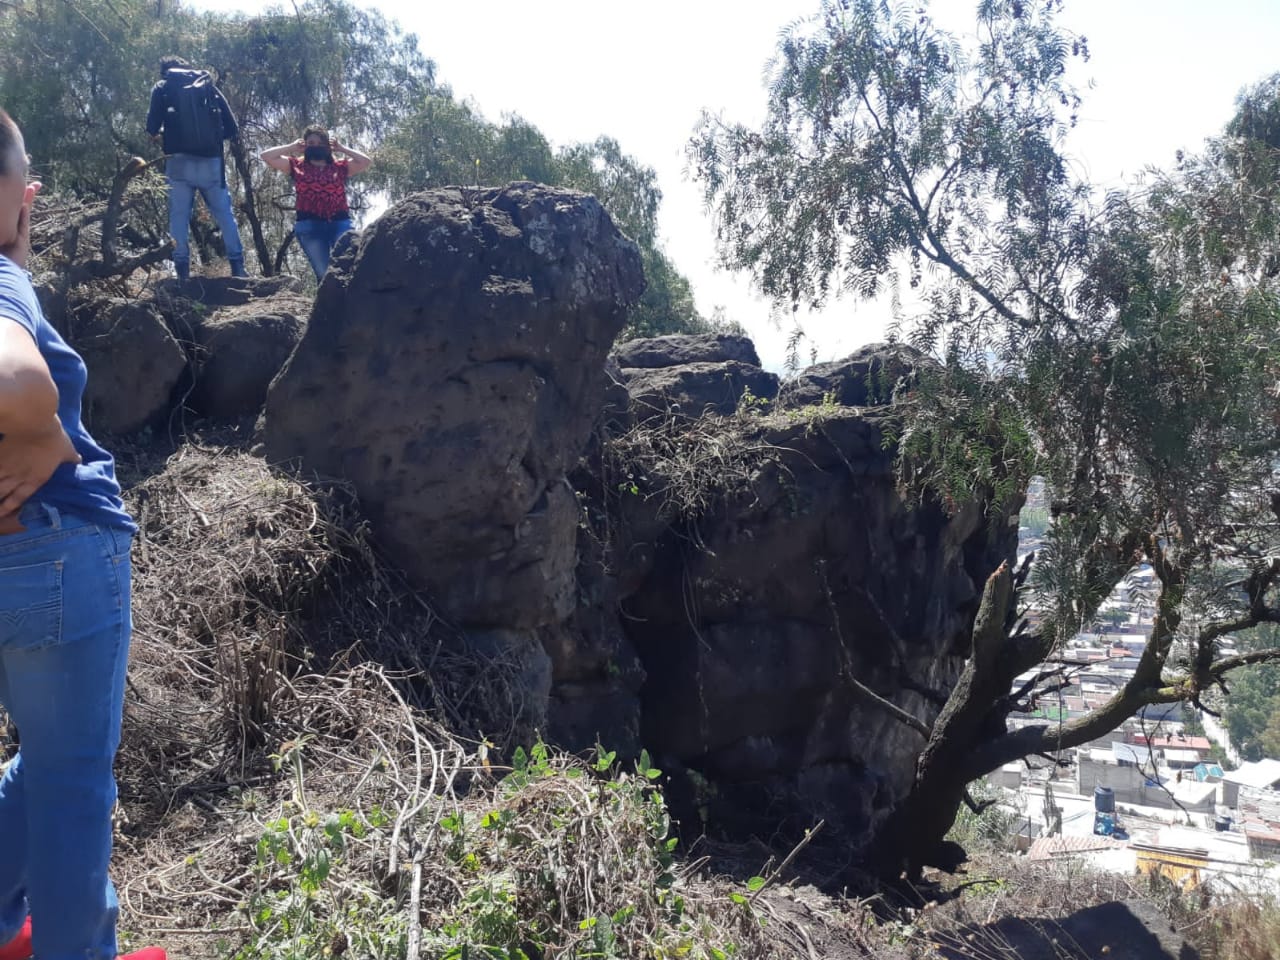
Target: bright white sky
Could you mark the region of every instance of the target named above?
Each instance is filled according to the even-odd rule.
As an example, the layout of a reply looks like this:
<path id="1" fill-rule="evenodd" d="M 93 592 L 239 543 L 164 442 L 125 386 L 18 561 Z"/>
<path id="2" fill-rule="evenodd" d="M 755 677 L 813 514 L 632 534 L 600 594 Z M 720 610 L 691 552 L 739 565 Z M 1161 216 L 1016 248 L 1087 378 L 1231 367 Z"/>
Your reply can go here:
<path id="1" fill-rule="evenodd" d="M 784 25 L 817 12 L 819 0 L 474 0 L 455 4 L 414 0 L 356 0 L 379 10 L 418 36 L 422 51 L 436 62 L 439 79 L 493 120 L 515 112 L 536 125 L 556 145 L 611 135 L 629 153 L 656 169 L 664 197 L 659 219 L 666 250 L 691 281 L 702 313 L 721 305 L 752 334 L 766 367 L 781 368 L 788 330 L 774 327 L 767 304 L 753 294 L 746 279 L 716 268 L 713 227 L 703 208 L 699 188 L 685 177 L 683 147 L 704 108 L 737 122 L 759 123 L 765 112 L 764 69 Z M 1195 150 L 1229 120 L 1238 90 L 1280 70 L 1280 3 L 1275 0 L 1068 0 L 1059 23 L 1088 38 L 1093 58 L 1076 73 L 1082 83 L 1092 80 L 1070 148 L 1083 171 L 1096 183 L 1115 184 L 1150 164 L 1168 165 L 1177 149 Z M 858 345 L 881 338 L 889 320 L 884 305 L 837 301 L 820 315 L 801 320 L 819 361 L 843 357 Z M 977 0 L 933 0 L 933 14 L 954 30 L 970 29 Z M 263 6 L 242 0 L 190 0 L 193 7 L 257 12 Z"/>

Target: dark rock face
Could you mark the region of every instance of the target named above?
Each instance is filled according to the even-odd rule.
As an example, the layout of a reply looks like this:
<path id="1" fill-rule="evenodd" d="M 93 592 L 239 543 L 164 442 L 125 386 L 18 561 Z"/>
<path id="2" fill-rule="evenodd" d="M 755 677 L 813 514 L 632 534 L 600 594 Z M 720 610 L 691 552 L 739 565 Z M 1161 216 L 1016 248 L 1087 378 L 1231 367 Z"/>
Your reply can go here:
<path id="1" fill-rule="evenodd" d="M 128 434 L 162 418 L 169 410 L 171 394 L 186 368 L 187 357 L 153 303 L 99 297 L 76 306 L 67 321 L 66 337 L 81 355 L 89 372 L 82 410 L 87 427 L 96 433 Z"/>
<path id="2" fill-rule="evenodd" d="M 1134 900 L 1111 902 L 1079 910 L 1065 917 L 1005 917 L 984 925 L 961 929 L 953 944 L 938 946 L 938 956 L 947 960 L 967 960 L 974 955 L 965 943 L 1001 943 L 1010 955 L 1026 960 L 1058 960 L 1064 956 L 1105 957 L 1109 960 L 1199 960 L 1200 953 L 1180 936 L 1169 920 L 1150 901 Z M 1071 944 L 1070 954 L 1064 951 L 1064 944 Z"/>
<path id="3" fill-rule="evenodd" d="M 59 321 L 60 332 L 85 360 L 89 375 L 84 404 L 86 422 L 94 432 L 125 435 L 166 419 L 177 401 L 186 401 L 197 414 L 222 418 L 252 417 L 261 408 L 268 386 L 299 338 L 312 302 L 295 278 L 239 279 L 225 277 L 187 281 L 163 280 L 148 296 L 127 300 L 105 297 L 73 298 Z M 40 294 L 47 300 L 54 294 L 46 287 Z"/>
<path id="4" fill-rule="evenodd" d="M 477 640 L 520 660 L 530 703 L 546 695 L 552 666 L 536 637 L 556 632 L 573 611 L 578 503 L 565 475 L 576 463 L 604 400 L 606 355 L 644 284 L 638 249 L 619 234 L 594 197 L 515 183 L 502 190 L 425 192 L 402 201 L 336 256 L 319 292 L 306 333 L 268 394 L 261 430 L 268 458 L 299 460 L 305 469 L 352 481 L 384 547 L 448 617 Z"/>
<path id="5" fill-rule="evenodd" d="M 791 408 L 822 404 L 826 399 L 843 406 L 876 406 L 890 403 L 896 391 L 910 388 L 914 380 L 913 370 L 923 359 L 923 354 L 907 345 L 878 343 L 862 347 L 843 360 L 813 365 L 782 384 L 778 394 L 778 406 Z"/>
<path id="6" fill-rule="evenodd" d="M 715 363 L 734 361 L 756 367 L 761 365 L 754 345 L 748 337 L 732 334 L 710 334 L 688 335 L 677 334 L 626 341 L 615 348 L 613 356 L 621 368 L 654 368 L 679 366 L 692 363 Z"/>
<path id="7" fill-rule="evenodd" d="M 301 338 L 313 302 L 307 296 L 285 292 L 239 306 L 224 307 L 209 315 L 195 317 L 193 323 L 193 349 L 194 385 L 188 403 L 198 414 L 219 419 L 235 419 L 257 415 L 265 401 L 269 384 L 280 370 Z"/>
<path id="8" fill-rule="evenodd" d="M 893 473 L 894 452 L 882 443 L 894 412 L 867 409 L 866 371 L 886 369 L 909 381 L 917 357 L 910 350 L 872 348 L 804 382 L 820 389 L 817 412 L 782 411 L 721 421 L 668 418 L 664 461 L 620 441 L 621 463 L 593 448 L 589 467 L 574 476 L 598 537 L 608 544 L 601 561 L 578 570 L 580 605 L 607 596 L 604 618 L 577 624 L 582 634 L 551 653 L 556 677 L 577 669 L 575 710 L 594 699 L 616 729 L 620 711 L 633 702 L 642 741 L 666 771 L 696 770 L 700 794 L 677 813 L 687 819 L 705 812 L 715 830 L 785 836 L 825 818 L 829 838 L 859 846 L 910 787 L 922 738 L 844 682 L 849 675 L 923 720 L 932 720 L 940 706 L 928 694 L 947 695 L 959 674 L 982 584 L 991 571 L 1016 548 L 1016 526 L 986 518 L 977 503 L 948 518 L 940 509 L 902 500 Z M 648 375 L 678 371 L 693 381 L 734 361 L 627 371 L 634 406 L 648 401 Z M 557 727 L 566 710 L 553 683 L 551 726 L 571 748 L 591 745 L 574 737 L 590 725 L 576 715 Z M 690 488 L 689 464 L 708 463 L 703 489 Z M 637 660 L 644 678 L 637 694 L 614 678 L 632 675 Z M 585 675 L 593 657 L 610 665 L 591 681 Z M 730 391 L 722 410 L 732 412 L 736 399 Z M 858 399 L 859 405 L 840 405 L 839 397 Z"/>
<path id="9" fill-rule="evenodd" d="M 673 335 L 628 341 L 618 346 L 610 360 L 620 365 L 616 378 L 626 385 L 631 400 L 630 411 L 632 419 L 640 421 L 670 416 L 696 419 L 706 414 L 731 415 L 745 394 L 769 401 L 778 395 L 778 376 L 762 370 L 754 346 L 747 337 L 728 334 L 704 334 L 699 335 Z"/>
<path id="10" fill-rule="evenodd" d="M 736 410 L 742 397 L 748 392 L 755 397 L 770 400 L 777 395 L 778 377 L 755 366 L 732 360 L 719 362 L 696 362 L 673 367 L 646 369 L 624 369 L 635 417 L 640 420 L 675 414 L 695 419 L 706 414 L 730 415 Z"/>

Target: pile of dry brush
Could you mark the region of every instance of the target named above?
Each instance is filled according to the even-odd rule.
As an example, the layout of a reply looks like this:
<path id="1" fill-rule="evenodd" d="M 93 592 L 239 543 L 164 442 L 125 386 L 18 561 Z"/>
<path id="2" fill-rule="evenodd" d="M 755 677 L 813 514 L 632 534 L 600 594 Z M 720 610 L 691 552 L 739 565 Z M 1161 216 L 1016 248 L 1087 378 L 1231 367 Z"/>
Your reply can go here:
<path id="1" fill-rule="evenodd" d="M 307 743 L 309 803 L 350 805 L 360 790 L 395 793 L 397 765 L 428 742 L 457 759 L 474 751 L 444 729 L 503 737 L 503 664 L 469 658 L 454 635 L 376 554 L 350 491 L 338 485 L 306 485 L 242 451 L 189 441 L 125 495 L 140 527 L 134 549 L 134 637 L 120 759 L 122 903 L 139 930 L 184 929 L 225 911 L 227 878 L 171 883 L 173 872 L 196 854 L 202 870 L 218 873 L 216 850 L 245 847 L 234 825 L 244 819 L 245 795 L 257 794 L 268 804 L 297 790 L 292 777 L 282 774 L 280 758 L 300 743 Z M 377 778 L 369 775 L 375 757 L 387 767 Z"/>

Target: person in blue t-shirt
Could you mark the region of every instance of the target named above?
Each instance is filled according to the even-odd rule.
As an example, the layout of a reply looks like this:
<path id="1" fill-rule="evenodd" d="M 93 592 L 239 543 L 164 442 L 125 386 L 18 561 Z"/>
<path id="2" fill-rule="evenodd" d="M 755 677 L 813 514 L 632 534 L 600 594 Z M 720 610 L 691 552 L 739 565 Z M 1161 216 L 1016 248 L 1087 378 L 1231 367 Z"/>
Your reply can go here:
<path id="1" fill-rule="evenodd" d="M 30 210 L 41 184 L 30 182 L 22 132 L 0 109 L 0 701 L 20 731 L 20 749 L 0 780 L 0 957 L 51 960 L 112 960 L 117 956 L 115 892 L 107 876 L 112 844 L 111 812 L 117 794 L 111 766 L 119 743 L 130 630 L 130 546 L 135 527 L 121 500 L 112 458 L 87 432 L 80 417 L 86 366 L 44 317 L 25 269 L 28 251 Z M 158 947 L 131 954 L 137 960 L 164 960 Z"/>

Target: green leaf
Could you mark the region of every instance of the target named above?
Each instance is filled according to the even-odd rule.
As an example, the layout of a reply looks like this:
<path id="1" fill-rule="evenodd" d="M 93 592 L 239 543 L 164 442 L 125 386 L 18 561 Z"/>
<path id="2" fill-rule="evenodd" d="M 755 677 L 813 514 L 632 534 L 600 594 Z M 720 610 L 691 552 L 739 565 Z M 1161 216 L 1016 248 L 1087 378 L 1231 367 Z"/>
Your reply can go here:
<path id="1" fill-rule="evenodd" d="M 754 893 L 765 887 L 766 882 L 765 878 L 758 876 L 752 876 L 746 883 L 748 890 Z"/>

